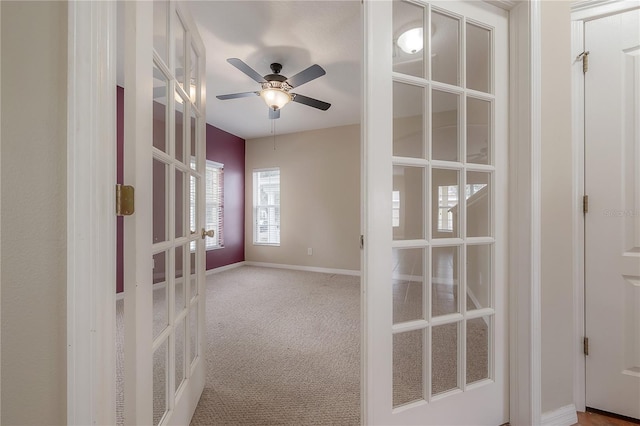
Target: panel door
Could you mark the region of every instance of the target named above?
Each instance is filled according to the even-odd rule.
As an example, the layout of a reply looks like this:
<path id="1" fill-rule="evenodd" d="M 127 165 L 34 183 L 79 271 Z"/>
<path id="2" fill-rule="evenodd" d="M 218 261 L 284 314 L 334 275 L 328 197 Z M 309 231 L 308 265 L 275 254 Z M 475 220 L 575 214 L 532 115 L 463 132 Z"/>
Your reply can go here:
<path id="1" fill-rule="evenodd" d="M 586 406 L 640 419 L 640 10 L 635 10 L 585 23 L 585 47 L 590 53 L 589 69 L 585 76 L 585 191 L 589 196 L 589 211 L 585 216 L 585 332 L 589 339 L 589 354 L 586 358 Z"/>
<path id="2" fill-rule="evenodd" d="M 204 331 L 204 220 L 205 50 L 192 20 L 183 4 L 171 1 L 126 2 L 125 68 L 125 182 L 133 182 L 136 192 L 136 212 L 125 220 L 125 425 L 155 425 L 188 424 L 204 387 L 204 360 L 202 351 Z"/>
<path id="3" fill-rule="evenodd" d="M 506 318 L 506 189 L 508 54 L 508 13 L 483 2 L 396 1 L 366 3 L 365 20 L 367 50 L 365 58 L 365 178 L 366 194 L 365 227 L 366 333 L 367 355 L 364 372 L 367 400 L 365 424 L 476 424 L 501 424 L 508 421 Z"/>

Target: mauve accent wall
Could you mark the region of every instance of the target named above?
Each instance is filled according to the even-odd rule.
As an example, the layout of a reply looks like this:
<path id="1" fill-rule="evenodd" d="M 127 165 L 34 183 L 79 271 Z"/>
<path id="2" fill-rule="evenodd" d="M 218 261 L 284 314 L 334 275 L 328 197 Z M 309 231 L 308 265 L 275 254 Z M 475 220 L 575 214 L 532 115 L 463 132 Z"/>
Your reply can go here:
<path id="1" fill-rule="evenodd" d="M 244 227 L 245 193 L 245 140 L 207 124 L 206 137 L 206 159 L 224 164 L 224 248 L 206 251 L 206 270 L 224 266 L 239 262 L 244 261 L 244 244 L 245 232 Z"/>
<path id="2" fill-rule="evenodd" d="M 206 129 L 206 158 L 213 161 L 224 164 L 224 248 L 206 251 L 206 270 L 244 261 L 244 217 L 245 199 L 244 195 L 245 185 L 245 140 L 207 124 Z M 117 183 L 123 184 L 124 164 L 124 91 L 123 87 L 117 87 Z M 123 217 L 117 217 L 116 290 L 119 294 L 124 290 L 124 272 L 123 268 L 124 252 L 123 238 L 124 234 Z"/>

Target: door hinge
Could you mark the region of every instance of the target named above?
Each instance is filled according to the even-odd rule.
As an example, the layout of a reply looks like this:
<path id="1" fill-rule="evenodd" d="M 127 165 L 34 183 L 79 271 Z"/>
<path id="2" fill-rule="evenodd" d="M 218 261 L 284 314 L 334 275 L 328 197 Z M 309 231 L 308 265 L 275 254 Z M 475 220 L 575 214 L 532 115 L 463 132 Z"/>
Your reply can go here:
<path id="1" fill-rule="evenodd" d="M 364 247 L 364 237 L 362 234 L 360 237 L 360 249 L 363 249 Z"/>
<path id="2" fill-rule="evenodd" d="M 585 51 L 576 57 L 576 61 L 582 61 L 583 69 L 583 73 L 587 73 L 589 66 L 589 51 Z"/>
<path id="3" fill-rule="evenodd" d="M 116 187 L 116 215 L 121 216 L 128 216 L 133 214 L 135 210 L 134 193 L 134 187 L 132 186 L 117 184 Z"/>
<path id="4" fill-rule="evenodd" d="M 588 213 L 589 209 L 589 197 L 588 195 L 584 195 L 583 198 L 583 214 L 584 214 Z"/>
<path id="5" fill-rule="evenodd" d="M 584 337 L 583 342 L 583 351 L 585 356 L 589 355 L 589 339 L 588 337 Z"/>

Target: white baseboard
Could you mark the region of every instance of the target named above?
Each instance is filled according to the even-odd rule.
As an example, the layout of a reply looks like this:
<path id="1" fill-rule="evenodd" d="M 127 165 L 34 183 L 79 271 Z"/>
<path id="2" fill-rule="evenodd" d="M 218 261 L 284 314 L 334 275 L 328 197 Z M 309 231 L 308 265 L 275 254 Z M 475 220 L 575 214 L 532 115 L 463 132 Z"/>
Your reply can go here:
<path id="1" fill-rule="evenodd" d="M 206 273 L 207 276 L 211 275 L 228 270 L 237 268 L 246 264 L 246 262 L 244 261 L 240 261 L 235 263 L 207 270 Z"/>
<path id="2" fill-rule="evenodd" d="M 549 412 L 542 413 L 541 420 L 541 426 L 569 426 L 578 423 L 576 408 L 574 404 L 570 404 L 565 406 Z"/>
<path id="3" fill-rule="evenodd" d="M 305 266 L 270 263 L 247 261 L 246 260 L 245 265 L 250 266 L 254 266 L 263 267 L 284 269 L 314 272 L 333 274 L 347 275 L 354 276 L 360 276 L 361 272 L 357 270 L 336 269 L 330 268 L 313 267 Z"/>

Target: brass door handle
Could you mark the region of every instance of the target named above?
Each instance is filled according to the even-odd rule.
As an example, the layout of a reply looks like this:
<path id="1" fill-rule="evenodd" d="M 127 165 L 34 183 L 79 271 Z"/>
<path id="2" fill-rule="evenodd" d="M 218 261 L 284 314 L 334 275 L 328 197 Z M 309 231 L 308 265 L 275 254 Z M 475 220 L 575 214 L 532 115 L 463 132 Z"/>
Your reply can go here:
<path id="1" fill-rule="evenodd" d="M 208 236 L 208 237 L 212 238 L 215 236 L 215 232 L 214 230 L 210 230 L 206 231 L 203 227 L 201 234 L 202 239 L 203 239 Z"/>

